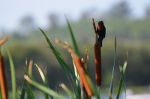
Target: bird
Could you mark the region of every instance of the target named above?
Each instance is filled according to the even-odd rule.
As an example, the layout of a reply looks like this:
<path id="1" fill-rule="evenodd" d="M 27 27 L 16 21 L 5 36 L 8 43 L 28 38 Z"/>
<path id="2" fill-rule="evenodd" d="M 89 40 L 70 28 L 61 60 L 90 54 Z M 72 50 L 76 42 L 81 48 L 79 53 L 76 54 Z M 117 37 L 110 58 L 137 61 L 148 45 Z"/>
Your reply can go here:
<path id="1" fill-rule="evenodd" d="M 97 35 L 96 36 L 96 42 L 101 44 L 101 48 L 102 46 L 102 42 L 105 37 L 106 33 L 106 29 L 104 24 L 103 21 L 99 21 L 97 25 L 96 26 L 96 31 L 95 31 Z"/>

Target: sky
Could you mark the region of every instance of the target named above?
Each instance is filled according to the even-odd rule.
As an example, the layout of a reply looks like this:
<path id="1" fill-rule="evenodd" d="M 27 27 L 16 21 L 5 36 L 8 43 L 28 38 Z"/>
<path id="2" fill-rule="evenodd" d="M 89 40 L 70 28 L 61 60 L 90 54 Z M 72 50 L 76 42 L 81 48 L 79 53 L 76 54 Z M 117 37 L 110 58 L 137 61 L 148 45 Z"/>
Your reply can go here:
<path id="1" fill-rule="evenodd" d="M 19 22 L 23 16 L 31 15 L 41 27 L 47 24 L 47 15 L 54 12 L 63 15 L 61 16 L 65 15 L 63 14 L 70 15 L 75 18 L 79 17 L 80 13 L 84 11 L 91 8 L 97 8 L 101 11 L 104 12 L 108 10 L 115 4 L 122 1 L 123 0 L 0 0 L 0 30 L 4 28 L 5 29 L 12 30 L 16 28 L 19 24 Z M 147 6 L 150 6 L 150 0 L 126 0 L 128 3 L 132 12 L 136 17 L 140 17 L 144 16 L 144 11 Z"/>

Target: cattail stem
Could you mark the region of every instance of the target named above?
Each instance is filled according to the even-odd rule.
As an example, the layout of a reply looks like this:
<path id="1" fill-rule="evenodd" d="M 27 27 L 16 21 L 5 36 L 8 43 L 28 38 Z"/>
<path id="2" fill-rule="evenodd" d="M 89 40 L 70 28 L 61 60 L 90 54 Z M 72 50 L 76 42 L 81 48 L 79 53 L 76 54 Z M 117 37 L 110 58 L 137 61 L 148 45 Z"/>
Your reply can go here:
<path id="1" fill-rule="evenodd" d="M 95 43 L 94 47 L 95 59 L 94 61 L 96 66 L 96 70 L 95 74 L 96 78 L 96 82 L 98 86 L 101 86 L 102 79 L 102 75 L 101 70 L 102 72 L 101 68 L 102 70 L 101 65 L 101 45 L 96 43 Z"/>
<path id="2" fill-rule="evenodd" d="M 5 72 L 4 65 L 4 60 L 2 55 L 1 54 L 0 52 L 0 86 L 2 94 L 2 99 L 8 99 L 8 94 L 7 85 Z"/>

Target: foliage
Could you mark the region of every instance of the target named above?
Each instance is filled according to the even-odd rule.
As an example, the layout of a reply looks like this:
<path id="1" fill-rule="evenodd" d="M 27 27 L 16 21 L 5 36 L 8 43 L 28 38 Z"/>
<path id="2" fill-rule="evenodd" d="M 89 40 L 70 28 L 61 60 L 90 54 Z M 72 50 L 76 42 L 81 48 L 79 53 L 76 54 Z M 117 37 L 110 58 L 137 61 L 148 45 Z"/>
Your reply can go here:
<path id="1" fill-rule="evenodd" d="M 80 52 L 78 48 L 77 42 L 75 38 L 74 34 L 72 30 L 71 25 L 67 18 L 67 22 L 68 26 L 71 36 L 73 47 L 75 49 L 71 49 L 73 48 L 67 43 L 62 41 L 55 42 L 63 46 L 69 53 L 71 55 L 74 67 L 75 68 L 70 67 L 64 59 L 59 51 L 55 47 L 51 41 L 48 37 L 46 33 L 41 29 L 40 30 L 42 33 L 49 46 L 50 49 L 56 58 L 61 67 L 66 75 L 63 75 L 69 79 L 72 87 L 72 89 L 71 89 L 64 84 L 60 84 L 61 88 L 65 91 L 66 95 L 72 99 L 80 99 L 78 98 L 86 99 L 84 98 L 88 99 L 94 97 L 98 99 L 101 98 L 100 89 L 102 88 L 98 86 L 97 87 L 94 81 L 93 83 L 92 76 L 91 77 L 89 73 L 90 73 L 84 66 L 88 65 L 87 64 L 86 58 L 79 58 L 81 57 Z M 53 98 L 64 99 L 67 97 L 65 95 L 50 88 L 49 89 L 48 83 L 48 79 L 46 75 L 39 65 L 38 64 L 34 64 L 34 63 L 31 59 L 28 63 L 28 60 L 26 60 L 26 65 L 24 73 L 24 79 L 20 97 L 22 99 L 35 99 L 35 95 L 33 89 L 33 87 L 40 90 L 44 95 L 45 97 L 45 99 L 48 99 L 49 97 Z M 16 83 L 15 68 L 12 58 L 8 50 L 7 53 L 8 54 L 11 71 L 12 85 L 12 97 L 13 99 L 17 99 L 17 90 Z M 125 82 L 124 83 L 125 77 L 125 72 L 127 64 L 127 62 L 125 62 L 123 66 L 120 66 L 120 80 L 117 93 L 113 95 L 117 95 L 116 99 L 119 99 L 120 95 L 121 92 Z M 116 63 L 116 37 L 115 39 L 115 53 L 114 64 L 112 73 L 112 77 L 109 96 L 108 95 L 109 99 L 110 99 L 114 98 L 111 96 L 113 93 L 114 89 L 113 85 L 114 75 L 114 71 Z M 37 82 L 34 78 L 34 76 L 32 72 L 34 70 L 33 63 L 42 81 L 42 83 Z"/>

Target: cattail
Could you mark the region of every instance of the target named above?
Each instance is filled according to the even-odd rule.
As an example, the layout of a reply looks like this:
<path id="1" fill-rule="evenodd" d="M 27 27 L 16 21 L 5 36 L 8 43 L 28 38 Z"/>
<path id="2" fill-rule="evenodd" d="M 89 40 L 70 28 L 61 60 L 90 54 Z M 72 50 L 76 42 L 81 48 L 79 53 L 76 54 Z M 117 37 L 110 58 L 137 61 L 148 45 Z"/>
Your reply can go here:
<path id="1" fill-rule="evenodd" d="M 94 61 L 96 66 L 95 74 L 96 78 L 96 82 L 98 86 L 101 86 L 102 78 L 102 70 L 101 66 L 102 68 L 101 63 L 101 52 L 102 42 L 105 37 L 106 31 L 106 29 L 104 25 L 103 21 L 99 21 L 97 25 L 95 25 L 95 23 L 94 19 L 92 19 L 93 23 L 94 33 L 95 31 L 96 39 L 95 37 L 96 41 L 94 47 L 94 51 L 95 57 Z"/>
<path id="2" fill-rule="evenodd" d="M 94 47 L 95 57 L 94 61 L 96 66 L 96 74 L 95 72 L 96 79 L 96 83 L 99 87 L 101 85 L 102 79 L 102 75 L 101 70 L 102 72 L 101 68 L 102 70 L 101 65 L 101 48 L 99 44 L 95 44 Z"/>
<path id="3" fill-rule="evenodd" d="M 73 60 L 73 62 L 75 65 L 80 78 L 81 83 L 82 87 L 83 85 L 88 95 L 89 96 L 93 96 L 93 92 L 91 87 L 87 79 L 88 76 L 86 72 L 85 71 L 83 62 L 82 62 L 80 57 L 76 54 L 75 53 L 69 45 L 65 42 L 61 41 L 57 39 L 56 42 L 57 43 L 62 44 L 60 45 L 64 45 L 62 46 L 67 49 L 71 56 Z"/>
<path id="4" fill-rule="evenodd" d="M 5 72 L 4 65 L 4 60 L 2 55 L 1 54 L 0 52 L 0 86 L 2 95 L 2 99 L 8 99 L 8 94 L 7 85 Z"/>
<path id="5" fill-rule="evenodd" d="M 2 95 L 2 99 L 8 99 L 8 94 L 7 85 L 6 78 L 4 65 L 4 61 L 3 57 L 1 53 L 1 48 L 0 51 L 0 86 Z M 1 39 L 0 40 L 0 47 L 6 43 L 6 41 L 11 37 L 7 36 Z"/>

